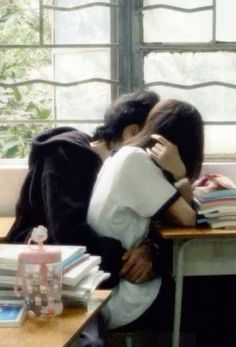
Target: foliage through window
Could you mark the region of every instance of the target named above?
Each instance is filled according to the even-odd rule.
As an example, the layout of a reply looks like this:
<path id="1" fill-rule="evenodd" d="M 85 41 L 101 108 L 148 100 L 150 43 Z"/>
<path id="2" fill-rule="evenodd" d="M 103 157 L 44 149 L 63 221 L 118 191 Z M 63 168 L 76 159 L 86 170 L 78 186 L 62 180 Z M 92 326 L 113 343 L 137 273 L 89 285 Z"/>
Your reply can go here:
<path id="1" fill-rule="evenodd" d="M 206 139 L 206 157 L 214 159 L 229 159 L 236 158 L 235 134 L 236 130 L 236 31 L 235 26 L 236 4 L 234 0 L 108 0 L 101 1 L 81 0 L 0 0 L 0 156 L 4 158 L 27 157 L 31 138 L 44 129 L 57 126 L 66 125 L 77 127 L 89 133 L 102 121 L 104 112 L 109 103 L 121 93 L 128 92 L 145 86 L 158 92 L 162 98 L 175 97 L 191 102 L 199 109 L 204 118 Z M 221 134 L 227 134 L 223 142 Z"/>
<path id="2" fill-rule="evenodd" d="M 0 0 L 0 27 L 1 33 L 0 44 L 0 154 L 2 158 L 25 157 L 28 153 L 29 145 L 33 136 L 43 130 L 54 126 L 67 125 L 75 126 L 90 133 L 102 121 L 104 112 L 112 97 L 117 97 L 118 83 L 116 73 L 116 36 L 117 26 L 111 28 L 111 21 L 115 21 L 117 14 L 117 6 L 116 1 L 108 1 L 97 2 L 86 0 L 73 0 L 69 1 L 61 0 L 48 1 L 44 0 Z"/>

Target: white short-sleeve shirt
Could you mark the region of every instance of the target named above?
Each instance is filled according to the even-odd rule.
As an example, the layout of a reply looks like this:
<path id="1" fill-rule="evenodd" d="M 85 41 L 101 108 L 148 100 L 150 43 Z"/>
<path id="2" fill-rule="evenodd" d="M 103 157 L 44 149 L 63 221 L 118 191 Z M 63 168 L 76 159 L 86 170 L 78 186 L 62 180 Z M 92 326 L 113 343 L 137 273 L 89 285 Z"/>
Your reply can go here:
<path id="1" fill-rule="evenodd" d="M 127 249 L 139 245 L 146 237 L 151 217 L 156 213 L 162 211 L 178 197 L 175 187 L 169 183 L 163 174 L 162 170 L 156 166 L 144 150 L 133 146 L 125 146 L 116 153 L 107 159 L 103 165 L 99 174 L 93 190 L 88 212 L 88 223 L 101 235 L 115 238 L 121 241 L 122 246 Z M 106 306 L 105 311 L 109 317 L 108 322 L 109 328 L 115 328 L 130 323 L 141 315 L 152 303 L 158 294 L 161 283 L 161 278 L 156 278 L 152 280 L 141 284 L 134 284 L 122 279 L 119 284 L 112 290 L 112 297 Z"/>

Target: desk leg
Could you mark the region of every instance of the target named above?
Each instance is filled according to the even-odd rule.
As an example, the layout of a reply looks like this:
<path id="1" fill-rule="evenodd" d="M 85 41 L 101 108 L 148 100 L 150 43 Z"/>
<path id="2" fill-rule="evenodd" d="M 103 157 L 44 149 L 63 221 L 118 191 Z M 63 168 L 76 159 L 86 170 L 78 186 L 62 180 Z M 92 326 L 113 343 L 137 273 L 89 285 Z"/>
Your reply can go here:
<path id="1" fill-rule="evenodd" d="M 180 327 L 181 319 L 182 301 L 183 279 L 183 261 L 184 245 L 183 241 L 175 240 L 176 262 L 176 281 L 175 298 L 174 319 L 173 335 L 172 340 L 172 347 L 179 347 L 180 339 Z"/>

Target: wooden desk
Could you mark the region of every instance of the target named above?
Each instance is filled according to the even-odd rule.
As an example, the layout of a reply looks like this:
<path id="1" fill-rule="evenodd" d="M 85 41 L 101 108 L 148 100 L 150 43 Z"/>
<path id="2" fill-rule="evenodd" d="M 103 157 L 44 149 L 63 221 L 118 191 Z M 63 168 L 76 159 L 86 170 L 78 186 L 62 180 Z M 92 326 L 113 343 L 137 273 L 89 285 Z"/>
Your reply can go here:
<path id="1" fill-rule="evenodd" d="M 166 228 L 162 229 L 159 231 L 162 237 L 168 239 L 183 239 L 210 238 L 223 237 L 221 238 L 230 237 L 236 237 L 236 229 L 217 229 L 205 228 L 185 227 L 174 227 L 170 228 Z"/>
<path id="2" fill-rule="evenodd" d="M 183 280 L 184 276 L 202 276 L 236 274 L 236 229 L 226 230 L 222 229 L 174 227 L 160 230 L 161 237 L 168 239 L 173 239 L 174 243 L 173 264 L 173 274 L 176 280 L 175 301 L 175 305 L 174 322 L 172 347 L 179 347 L 180 328 L 181 316 L 182 300 Z"/>
<path id="3" fill-rule="evenodd" d="M 111 290 L 98 290 L 94 292 L 91 300 L 88 305 L 88 309 L 82 308 L 70 308 L 64 309 L 62 315 L 54 318 L 47 318 L 41 322 L 26 318 L 22 325 L 20 327 L 8 328 L 0 328 L 0 347 L 47 347 L 45 346 L 53 347 L 59 347 L 68 346 L 81 331 L 85 325 L 89 322 L 108 300 L 111 294 Z"/>
<path id="4" fill-rule="evenodd" d="M 0 242 L 3 242 L 5 238 L 7 235 L 7 234 L 15 219 L 15 217 L 0 217 Z"/>

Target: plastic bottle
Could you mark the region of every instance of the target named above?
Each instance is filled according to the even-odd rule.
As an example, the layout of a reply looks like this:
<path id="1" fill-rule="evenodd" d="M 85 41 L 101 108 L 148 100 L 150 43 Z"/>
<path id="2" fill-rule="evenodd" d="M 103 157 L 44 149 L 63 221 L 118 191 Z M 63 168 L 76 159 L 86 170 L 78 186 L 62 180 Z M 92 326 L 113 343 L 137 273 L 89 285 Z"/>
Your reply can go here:
<path id="1" fill-rule="evenodd" d="M 19 284 L 19 280 L 21 277 L 22 288 L 22 292 L 27 310 L 30 317 L 52 316 L 60 314 L 62 312 L 63 308 L 61 297 L 62 278 L 61 255 L 60 248 L 50 249 L 43 245 L 43 243 L 47 238 L 47 230 L 44 226 L 39 226 L 34 228 L 28 243 L 29 247 L 19 254 L 18 263 L 18 273 L 16 278 L 15 289 L 16 295 L 19 296 L 20 294 L 18 290 Z M 38 244 L 33 246 L 30 242 L 35 241 Z"/>

